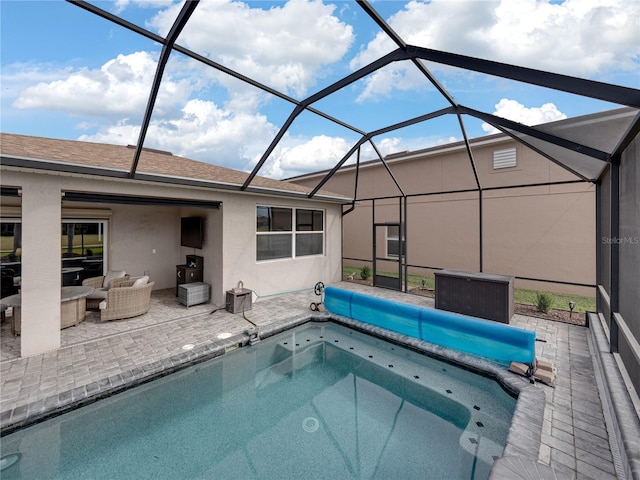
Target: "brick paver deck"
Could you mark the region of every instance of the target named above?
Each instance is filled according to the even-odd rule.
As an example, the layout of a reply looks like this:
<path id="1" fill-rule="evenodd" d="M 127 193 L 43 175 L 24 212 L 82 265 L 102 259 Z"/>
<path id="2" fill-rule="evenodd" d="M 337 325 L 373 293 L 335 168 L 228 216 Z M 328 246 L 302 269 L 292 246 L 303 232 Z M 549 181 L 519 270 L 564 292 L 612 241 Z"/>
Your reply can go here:
<path id="1" fill-rule="evenodd" d="M 231 314 L 223 310 L 211 313 L 216 307 L 208 303 L 187 308 L 179 304 L 172 289 L 153 293 L 151 312 L 141 317 L 115 322 L 100 323 L 97 314 L 89 313 L 83 324 L 63 330 L 61 335 L 62 349 L 27 358 L 19 358 L 19 337 L 12 337 L 7 322 L 2 325 L 0 423 L 3 428 L 81 400 L 98 392 L 125 387 L 129 383 L 172 366 L 177 358 L 184 360 L 194 359 L 199 355 L 212 355 L 235 343 L 254 322 L 262 329 L 277 329 L 310 316 L 309 304 L 320 300 L 310 289 L 261 299 L 245 314 Z M 593 366 L 586 327 L 515 315 L 511 323 L 516 326 L 535 331 L 538 339 L 536 343 L 537 357 L 552 360 L 557 368 L 556 388 L 538 384 L 546 399 L 541 439 L 538 452 L 530 452 L 533 459 L 505 458 L 497 464 L 492 479 L 537 478 L 529 475 L 533 470 L 539 478 L 616 479 L 616 471 Z M 343 282 L 338 286 L 404 302 L 433 308 L 433 299 Z M 185 350 L 184 345 L 194 346 Z"/>

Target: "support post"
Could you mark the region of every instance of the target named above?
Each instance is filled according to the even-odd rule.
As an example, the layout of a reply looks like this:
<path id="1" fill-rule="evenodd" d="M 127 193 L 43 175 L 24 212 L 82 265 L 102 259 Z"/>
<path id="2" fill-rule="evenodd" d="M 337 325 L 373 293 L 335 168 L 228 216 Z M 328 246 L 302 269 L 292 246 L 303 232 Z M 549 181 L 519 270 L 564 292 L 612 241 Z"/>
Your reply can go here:
<path id="1" fill-rule="evenodd" d="M 613 312 L 619 312 L 619 283 L 620 261 L 620 247 L 618 241 L 620 237 L 620 214 L 619 207 L 620 197 L 619 193 L 620 185 L 620 156 L 612 158 L 611 167 L 611 192 L 610 207 L 611 235 L 610 250 L 611 254 L 610 281 L 610 352 L 614 353 L 618 352 L 618 344 L 619 328 Z"/>
<path id="2" fill-rule="evenodd" d="M 61 251 L 60 246 L 61 224 L 61 190 L 56 182 L 44 182 L 35 178 L 22 185 L 22 264 L 21 287 L 21 357 L 31 356 L 60 348 L 61 342 L 60 329 L 61 283 Z"/>

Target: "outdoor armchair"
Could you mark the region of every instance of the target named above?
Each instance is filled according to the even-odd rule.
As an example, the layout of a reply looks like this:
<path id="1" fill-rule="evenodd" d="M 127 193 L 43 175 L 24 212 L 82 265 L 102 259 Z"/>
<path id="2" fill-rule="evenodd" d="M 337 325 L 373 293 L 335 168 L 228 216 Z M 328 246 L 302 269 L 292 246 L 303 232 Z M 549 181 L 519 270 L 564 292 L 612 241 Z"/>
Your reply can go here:
<path id="1" fill-rule="evenodd" d="M 94 292 L 87 297 L 86 302 L 86 308 L 89 310 L 98 310 L 100 302 L 101 302 L 107 298 L 107 291 L 111 288 L 120 286 L 129 281 L 130 276 L 124 271 L 109 271 L 106 275 L 93 277 L 83 280 L 82 285 L 94 288 Z"/>
<path id="2" fill-rule="evenodd" d="M 101 321 L 104 321 L 129 318 L 141 315 L 147 312 L 150 307 L 150 303 L 151 293 L 155 282 L 149 280 L 148 275 L 137 279 L 129 279 L 116 287 L 112 287 L 107 290 L 107 298 L 99 303 L 100 315 Z"/>

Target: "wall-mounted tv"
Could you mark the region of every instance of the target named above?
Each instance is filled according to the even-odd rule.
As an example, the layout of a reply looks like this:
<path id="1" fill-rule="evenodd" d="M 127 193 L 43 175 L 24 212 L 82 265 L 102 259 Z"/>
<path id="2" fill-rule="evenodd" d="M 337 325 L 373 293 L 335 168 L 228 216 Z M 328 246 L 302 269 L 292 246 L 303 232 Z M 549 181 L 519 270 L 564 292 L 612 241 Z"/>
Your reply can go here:
<path id="1" fill-rule="evenodd" d="M 204 240 L 204 219 L 201 217 L 181 217 L 181 246 L 202 249 Z"/>

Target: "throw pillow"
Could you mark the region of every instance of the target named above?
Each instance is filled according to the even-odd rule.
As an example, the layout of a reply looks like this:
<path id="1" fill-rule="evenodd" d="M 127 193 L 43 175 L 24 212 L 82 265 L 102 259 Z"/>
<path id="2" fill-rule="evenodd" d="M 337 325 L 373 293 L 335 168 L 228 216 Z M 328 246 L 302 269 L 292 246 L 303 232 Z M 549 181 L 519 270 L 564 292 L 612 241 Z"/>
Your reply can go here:
<path id="1" fill-rule="evenodd" d="M 103 285 L 104 288 L 108 288 L 111 281 L 115 279 L 124 277 L 127 273 L 124 271 L 108 271 L 104 278 Z"/>
<path id="2" fill-rule="evenodd" d="M 139 287 L 141 287 L 147 284 L 149 280 L 149 276 L 143 276 L 136 279 L 131 286 L 134 288 Z"/>

